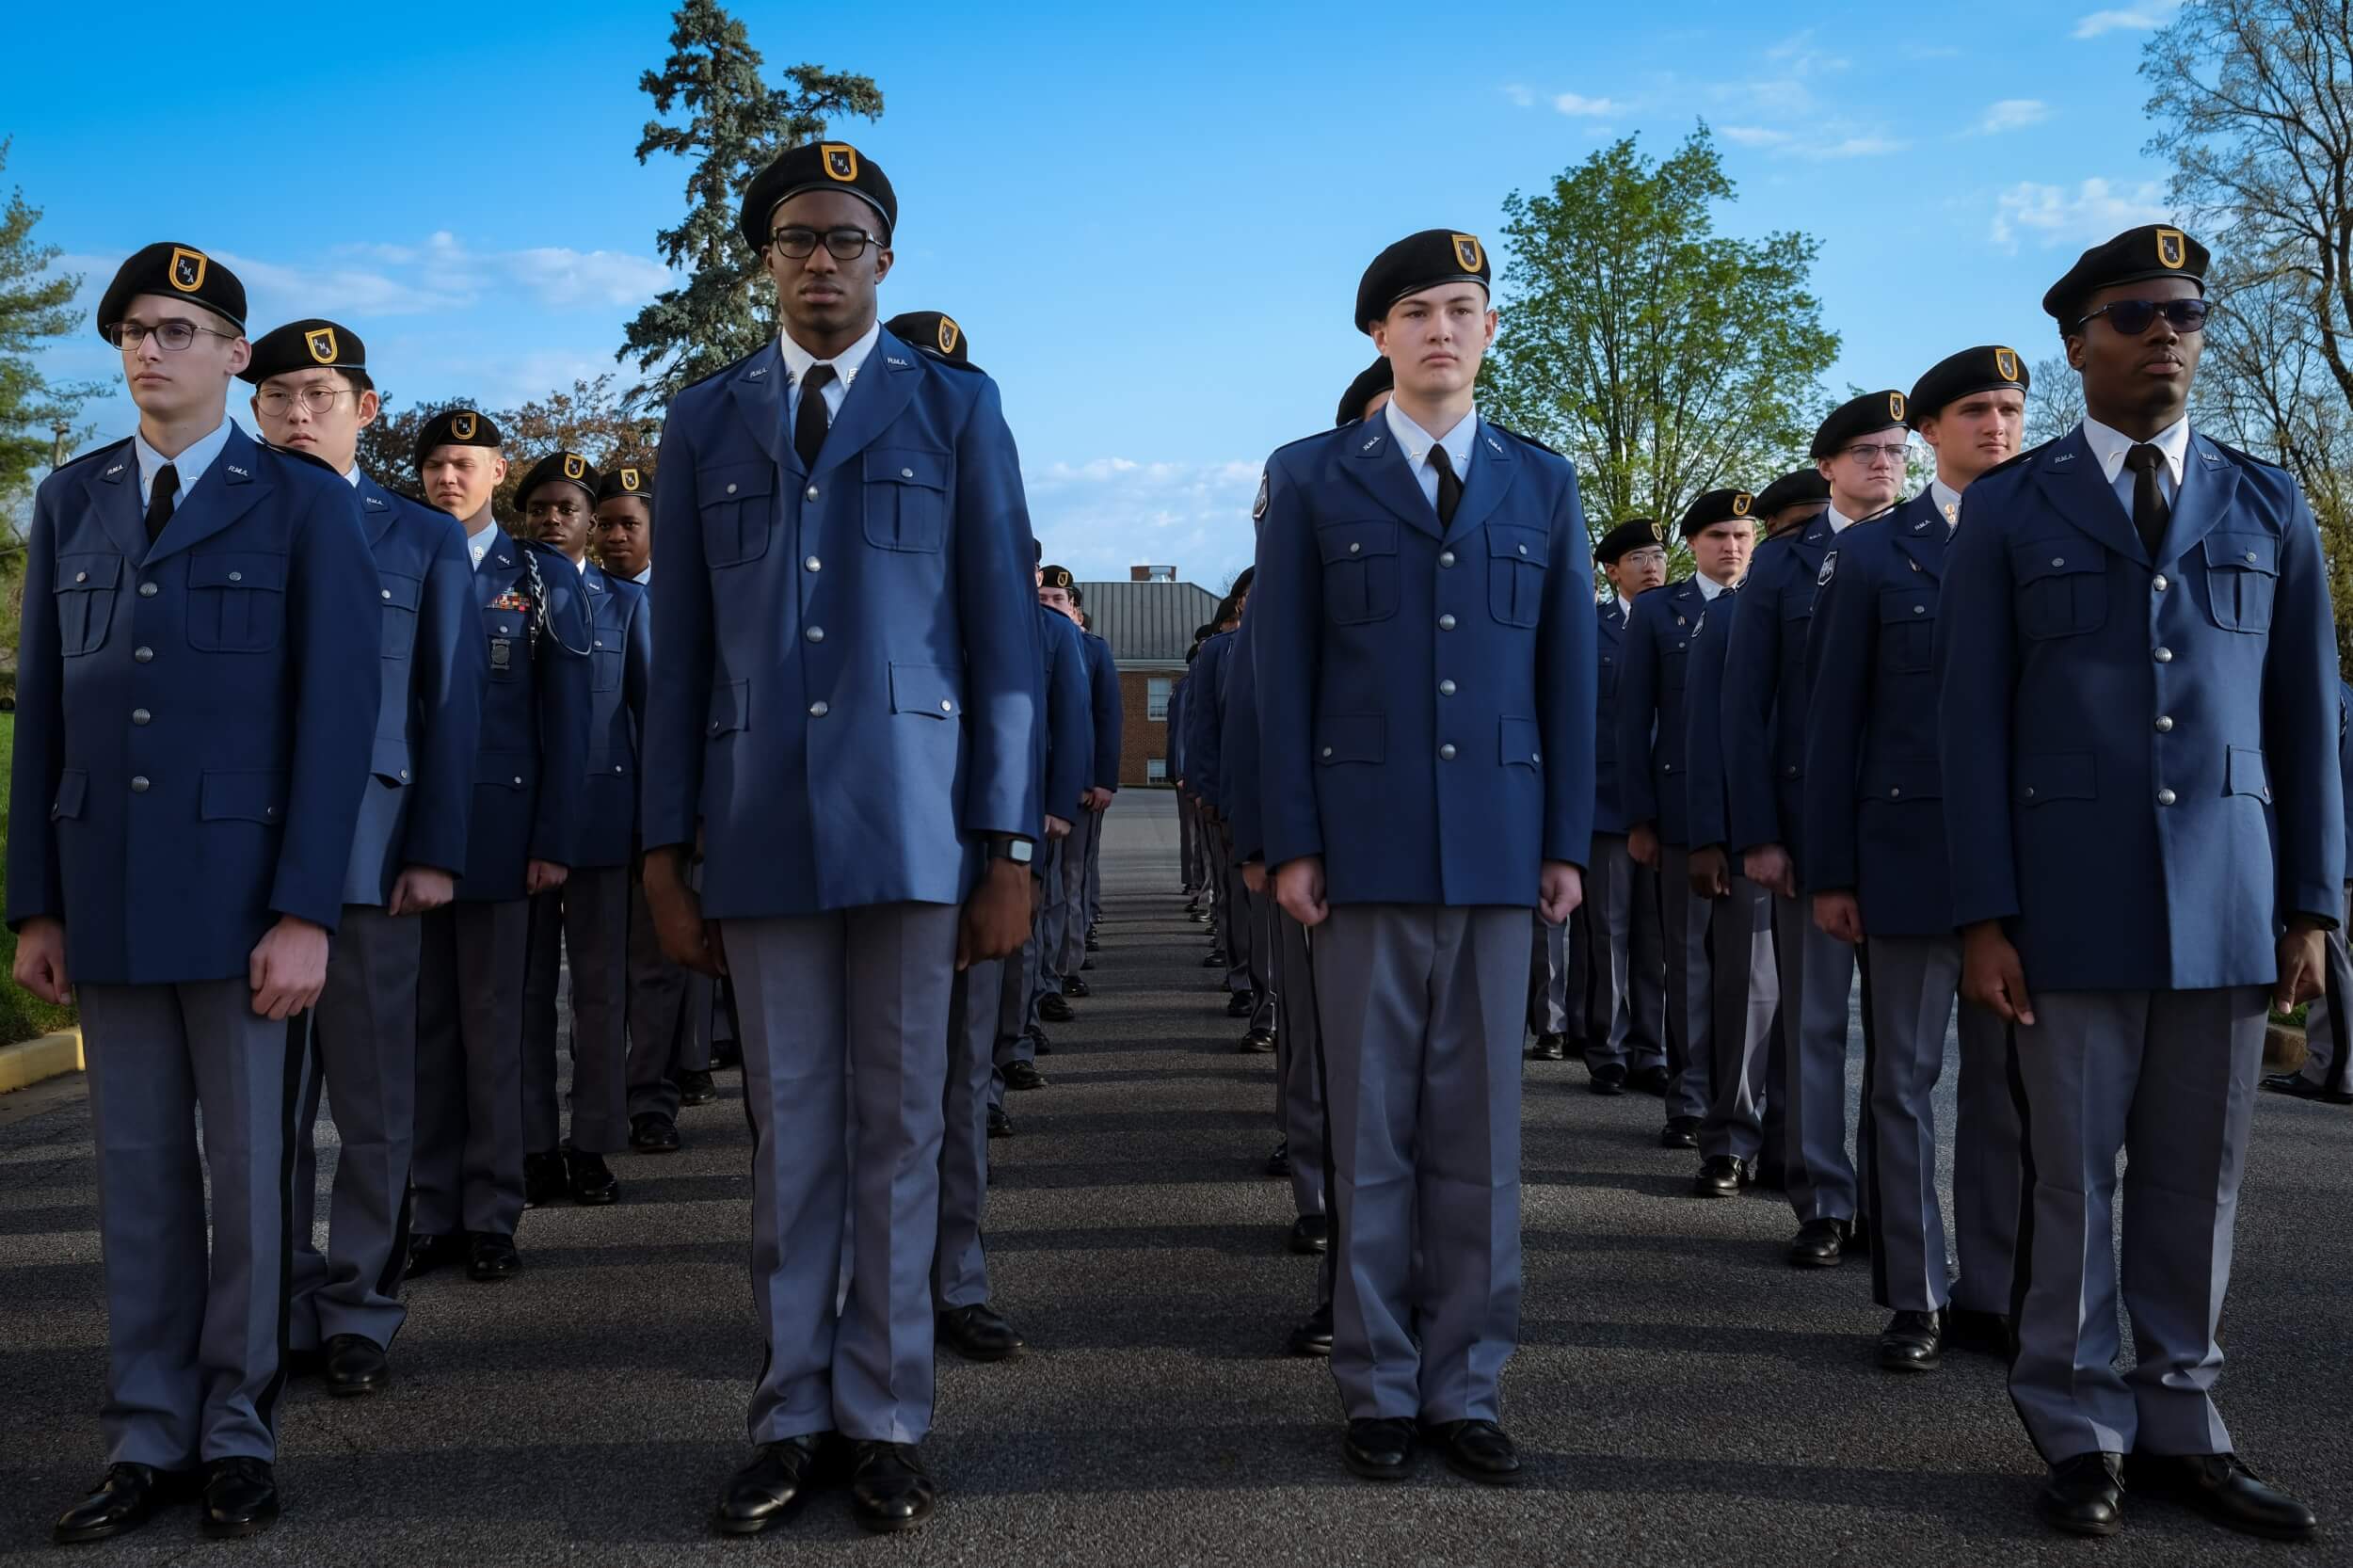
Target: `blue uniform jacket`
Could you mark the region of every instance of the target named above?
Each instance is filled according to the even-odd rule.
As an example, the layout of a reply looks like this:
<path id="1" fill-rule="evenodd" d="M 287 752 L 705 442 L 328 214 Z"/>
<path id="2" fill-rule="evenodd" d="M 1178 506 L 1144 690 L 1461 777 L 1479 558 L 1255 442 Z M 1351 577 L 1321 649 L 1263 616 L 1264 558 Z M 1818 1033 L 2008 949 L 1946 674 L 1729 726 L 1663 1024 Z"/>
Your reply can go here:
<path id="1" fill-rule="evenodd" d="M 1223 666 L 1236 642 L 1237 631 L 1217 633 L 1204 644 L 1193 664 L 1193 695 L 1186 707 L 1188 787 L 1222 817 L 1224 811 L 1222 764 L 1224 724 Z"/>
<path id="2" fill-rule="evenodd" d="M 1684 790 L 1689 849 L 1722 847 L 1728 836 L 1728 804 L 1723 759 L 1721 715 L 1729 631 L 1737 590 L 1727 590 L 1717 598 L 1689 630 L 1685 710 L 1686 760 Z"/>
<path id="3" fill-rule="evenodd" d="M 1032 836 L 1044 813 L 1034 735 L 1043 672 L 1032 542 L 1016 451 L 987 376 L 921 355 L 885 331 L 850 388 L 810 472 L 795 451 L 785 417 L 788 376 L 776 343 L 679 393 L 664 424 L 657 498 L 654 674 L 648 728 L 644 840 L 648 848 L 691 843 L 705 829 L 703 911 L 711 918 L 785 917 L 896 902 L 960 903 L 981 870 L 981 835 Z"/>
<path id="4" fill-rule="evenodd" d="M 1268 461 L 1252 617 L 1265 622 L 1255 632 L 1266 863 L 1321 855 L 1332 902 L 1533 906 L 1545 861 L 1587 863 L 1593 824 L 1595 665 L 1590 546 L 1572 466 L 1562 457 L 1481 421 L 1455 519 L 1444 529 L 1386 427 L 1344 426 L 1281 448 Z"/>
<path id="5" fill-rule="evenodd" d="M 1164 713 L 1165 772 L 1172 784 L 1185 779 L 1186 755 L 1183 741 L 1183 726 L 1189 682 L 1189 672 L 1176 677 L 1171 688 Z"/>
<path id="6" fill-rule="evenodd" d="M 1594 832 L 1624 835 L 1628 829 L 1618 776 L 1618 691 L 1624 664 L 1628 605 L 1614 600 L 1596 607 L 1596 658 L 1597 677 Z"/>
<path id="7" fill-rule="evenodd" d="M 1949 525 L 1930 493 L 1925 491 L 1890 515 L 1846 529 L 1823 569 L 1832 575 L 1817 596 L 1807 664 L 1813 675 L 1805 725 L 1801 882 L 1814 891 L 1850 891 L 1858 898 L 1864 929 L 1871 936 L 1944 936 L 1953 929 L 1931 663 Z"/>
<path id="8" fill-rule="evenodd" d="M 472 568 L 462 526 L 447 514 L 388 491 L 363 474 L 357 484 L 363 534 L 372 552 L 380 586 L 381 686 L 371 774 L 364 789 L 343 895 L 345 903 L 382 907 L 403 868 L 416 864 L 458 875 L 465 868 L 480 722 L 484 652 L 476 629 Z"/>
<path id="9" fill-rule="evenodd" d="M 535 858 L 567 866 L 572 865 L 583 823 L 591 708 L 590 633 L 576 569 L 567 556 L 535 542 L 519 541 L 494 526 L 495 535 L 473 576 L 484 663 L 484 693 L 466 867 L 457 890 L 459 900 L 481 903 L 510 902 L 527 896 L 527 862 Z M 539 592 L 547 595 L 545 627 L 534 644 L 532 602 Z"/>
<path id="10" fill-rule="evenodd" d="M 1632 605 L 1629 624 L 1621 638 L 1622 663 L 1615 703 L 1618 804 L 1625 827 L 1652 822 L 1662 843 L 1680 846 L 1689 841 L 1687 818 L 1685 712 L 1691 635 L 1706 607 L 1697 578 L 1689 578 L 1641 595 Z"/>
<path id="11" fill-rule="evenodd" d="M 630 864 L 635 844 L 641 764 L 641 741 L 651 655 L 650 614 L 645 585 L 614 577 L 591 561 L 578 578 L 591 623 L 589 714 L 581 818 L 572 866 L 607 868 Z"/>
<path id="12" fill-rule="evenodd" d="M 69 974 L 78 982 L 118 984 L 199 982 L 247 976 L 250 951 L 280 915 L 336 928 L 379 704 L 380 590 L 351 486 L 323 466 L 261 446 L 232 425 L 222 451 L 185 492 L 158 540 L 149 544 L 132 444 L 120 441 L 58 469 L 39 486 L 28 543 L 18 671 L 8 852 L 8 924 L 46 916 L 65 921 Z"/>
<path id="13" fill-rule="evenodd" d="M 1834 545 L 1827 513 L 1817 516 L 1802 530 L 1759 546 L 1732 616 L 1723 680 L 1721 730 L 1729 808 L 1729 849 L 1736 854 L 1776 843 L 1797 855 L 1801 851 L 1804 725 L 1807 687 L 1806 646 L 1822 558 Z"/>
<path id="14" fill-rule="evenodd" d="M 1075 822 L 1094 758 L 1092 697 L 1080 630 L 1064 616 L 1041 604 L 1036 607 L 1043 658 L 1042 753 L 1042 810 L 1068 822 Z M 1043 823 L 1035 833 L 1042 843 Z"/>
<path id="15" fill-rule="evenodd" d="M 1119 678 L 1113 653 L 1107 640 L 1090 632 L 1080 632 L 1086 646 L 1092 711 L 1092 732 L 1094 750 L 1091 786 L 1114 792 L 1118 789 L 1122 748 L 1123 714 Z"/>
<path id="16" fill-rule="evenodd" d="M 2153 563 L 2078 430 L 1979 478 L 1968 490 L 1965 520 L 1947 552 L 1934 658 L 1956 925 L 2003 920 L 2020 952 L 2028 991 L 2197 989 L 2275 982 L 2277 923 L 2300 913 L 2332 923 L 2341 915 L 2345 830 L 2343 788 L 2329 722 L 2339 682 L 2326 570 L 2313 517 L 2287 473 L 2192 432 L 2168 533 Z"/>
<path id="17" fill-rule="evenodd" d="M 2353 856 L 2353 685 L 2348 685 L 2340 679 L 2339 746 L 2339 770 L 2345 799 L 2345 834 L 2349 856 Z M 2349 868 L 2348 875 L 2353 877 L 2353 868 Z"/>
<path id="18" fill-rule="evenodd" d="M 1226 658 L 1223 671 L 1225 696 L 1221 740 L 1221 759 L 1228 822 L 1238 860 L 1263 859 L 1265 813 L 1260 796 L 1262 758 L 1258 731 L 1259 716 L 1254 632 L 1257 620 L 1246 616 L 1237 632 L 1234 651 Z"/>

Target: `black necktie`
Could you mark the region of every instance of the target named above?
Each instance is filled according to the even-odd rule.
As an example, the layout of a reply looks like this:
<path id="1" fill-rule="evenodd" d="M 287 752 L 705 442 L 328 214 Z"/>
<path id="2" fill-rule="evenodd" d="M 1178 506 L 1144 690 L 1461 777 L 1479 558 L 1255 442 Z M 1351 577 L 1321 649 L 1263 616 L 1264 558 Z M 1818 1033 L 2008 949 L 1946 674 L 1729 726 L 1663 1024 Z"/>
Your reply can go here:
<path id="1" fill-rule="evenodd" d="M 1442 528 L 1449 526 L 1459 505 L 1463 492 L 1462 483 L 1455 473 L 1449 455 L 1441 444 L 1432 448 L 1428 460 L 1437 478 L 1435 506 Z"/>
<path id="2" fill-rule="evenodd" d="M 2157 562 L 2169 518 L 2169 509 L 2158 476 L 2165 466 L 2164 454 L 2154 445 L 2143 443 L 2133 446 L 2124 457 L 2125 466 L 2135 472 L 2133 521 L 2153 564 Z"/>
<path id="3" fill-rule="evenodd" d="M 167 464 L 157 472 L 153 479 L 145 521 L 146 534 L 151 545 L 157 540 L 172 516 L 179 483 L 175 466 Z"/>
<path id="4" fill-rule="evenodd" d="M 811 366 L 802 378 L 799 389 L 800 400 L 794 422 L 794 445 L 806 471 L 812 472 L 829 426 L 829 415 L 822 391 L 835 379 L 836 373 L 832 364 L 819 363 Z"/>

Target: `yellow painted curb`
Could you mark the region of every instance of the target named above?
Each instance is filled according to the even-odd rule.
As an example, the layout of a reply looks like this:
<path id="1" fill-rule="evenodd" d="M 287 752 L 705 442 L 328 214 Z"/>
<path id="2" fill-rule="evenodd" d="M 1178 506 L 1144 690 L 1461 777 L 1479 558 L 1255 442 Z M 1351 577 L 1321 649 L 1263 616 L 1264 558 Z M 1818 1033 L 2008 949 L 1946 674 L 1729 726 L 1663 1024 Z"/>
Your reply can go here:
<path id="1" fill-rule="evenodd" d="M 77 1027 L 0 1048 L 0 1094 L 18 1090 L 63 1074 L 85 1070 L 81 1032 Z"/>

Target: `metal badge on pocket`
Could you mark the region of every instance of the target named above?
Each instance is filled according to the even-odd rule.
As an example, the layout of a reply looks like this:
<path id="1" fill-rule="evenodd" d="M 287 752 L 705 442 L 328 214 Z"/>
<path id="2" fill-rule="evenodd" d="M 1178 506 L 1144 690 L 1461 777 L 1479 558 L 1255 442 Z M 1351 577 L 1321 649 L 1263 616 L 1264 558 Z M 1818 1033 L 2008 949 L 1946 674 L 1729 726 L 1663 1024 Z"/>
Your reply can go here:
<path id="1" fill-rule="evenodd" d="M 495 673 L 508 672 L 512 667 L 513 638 L 494 637 L 489 640 L 490 669 Z"/>

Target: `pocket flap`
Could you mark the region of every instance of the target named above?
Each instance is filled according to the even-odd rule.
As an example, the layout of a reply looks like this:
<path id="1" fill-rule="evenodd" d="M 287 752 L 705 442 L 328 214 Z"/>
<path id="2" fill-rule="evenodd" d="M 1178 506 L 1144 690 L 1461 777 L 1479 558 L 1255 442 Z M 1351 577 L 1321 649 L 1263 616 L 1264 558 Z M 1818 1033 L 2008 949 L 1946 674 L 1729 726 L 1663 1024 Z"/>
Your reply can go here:
<path id="1" fill-rule="evenodd" d="M 2096 799 L 2095 756 L 2089 752 L 2063 752 L 2019 758 L 2014 767 L 2018 799 L 2029 805 L 2041 805 L 2053 800 Z"/>
<path id="2" fill-rule="evenodd" d="M 957 674 L 944 666 L 892 663 L 889 666 L 891 706 L 893 713 L 915 713 L 943 720 L 954 717 L 961 710 Z"/>
<path id="3" fill-rule="evenodd" d="M 1530 718 L 1504 717 L 1499 720 L 1499 747 L 1498 760 L 1501 764 L 1540 768 L 1542 764 L 1541 731 L 1536 720 Z"/>
<path id="4" fill-rule="evenodd" d="M 1860 787 L 1863 800 L 1893 802 L 1941 798 L 1941 766 L 1934 759 L 1885 760 L 1866 768 Z"/>
<path id="5" fill-rule="evenodd" d="M 420 607 L 422 596 L 422 578 L 378 570 L 381 602 L 397 608 L 414 611 Z"/>
<path id="6" fill-rule="evenodd" d="M 406 784 L 409 779 L 409 746 L 404 738 L 379 736 L 375 739 L 371 771 L 389 784 Z"/>
<path id="7" fill-rule="evenodd" d="M 746 728 L 748 716 L 748 682 L 744 680 L 714 683 L 709 708 L 708 733 L 712 736 Z"/>
<path id="8" fill-rule="evenodd" d="M 60 557 L 56 563 L 55 590 L 61 592 L 111 590 L 119 584 L 122 561 L 119 555 L 73 555 Z"/>
<path id="9" fill-rule="evenodd" d="M 1879 597 L 1879 613 L 1881 625 L 1918 623 L 1924 625 L 1933 621 L 1938 612 L 1938 589 L 1924 583 L 1924 586 L 1882 590 Z"/>
<path id="10" fill-rule="evenodd" d="M 1546 530 L 1502 524 L 1490 523 L 1486 529 L 1490 558 L 1516 560 L 1536 566 L 1548 565 L 1550 533 Z"/>
<path id="11" fill-rule="evenodd" d="M 1396 555 L 1398 549 L 1398 523 L 1389 520 L 1370 520 L 1327 525 L 1319 529 L 1317 536 L 1322 561 L 1327 565 L 1369 557 Z"/>
<path id="12" fill-rule="evenodd" d="M 248 821 L 275 825 L 282 822 L 286 775 L 276 772 L 244 771 L 207 771 L 201 776 L 200 795 L 200 819 L 206 821 Z"/>
<path id="13" fill-rule="evenodd" d="M 2101 549 L 2088 540 L 2046 539 L 2010 546 L 2012 575 L 2021 584 L 2059 577 L 2104 571 L 2105 563 Z"/>
<path id="14" fill-rule="evenodd" d="M 283 591 L 286 561 L 283 555 L 231 552 L 192 555 L 189 560 L 189 584 L 194 587 L 230 587 Z"/>
<path id="15" fill-rule="evenodd" d="M 2278 539 L 2265 533 L 2216 531 L 2203 541 L 2205 559 L 2210 568 L 2257 572 L 2266 576 L 2278 576 Z"/>
<path id="16" fill-rule="evenodd" d="M 478 753 L 473 781 L 478 786 L 495 786 L 519 792 L 527 787 L 536 771 L 536 760 L 529 750 L 486 749 Z"/>
<path id="17" fill-rule="evenodd" d="M 61 771 L 52 812 L 52 820 L 80 820 L 85 807 L 88 782 L 87 771 L 80 769 L 66 769 Z"/>
<path id="18" fill-rule="evenodd" d="M 1385 758 L 1385 715 L 1381 713 L 1333 713 L 1321 718 L 1316 744 L 1316 760 L 1320 765 L 1357 762 L 1379 763 Z"/>
<path id="19" fill-rule="evenodd" d="M 2227 764 L 2227 792 L 2233 794 L 2252 795 L 2265 801 L 2270 799 L 2266 761 L 2260 748 L 2233 746 L 2228 748 Z"/>
<path id="20" fill-rule="evenodd" d="M 866 482 L 905 485 L 943 491 L 948 488 L 949 460 L 945 454 L 909 449 L 870 449 L 863 456 L 863 476 Z"/>
<path id="21" fill-rule="evenodd" d="M 775 467 L 764 460 L 710 465 L 696 472 L 696 492 L 699 503 L 703 505 L 764 497 L 773 493 L 775 487 Z"/>

